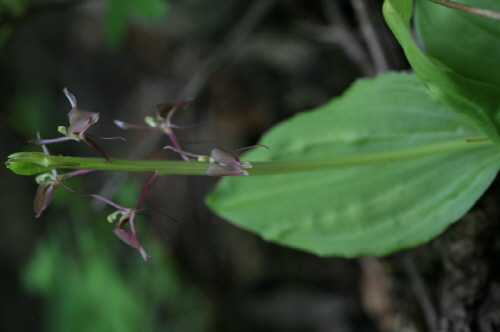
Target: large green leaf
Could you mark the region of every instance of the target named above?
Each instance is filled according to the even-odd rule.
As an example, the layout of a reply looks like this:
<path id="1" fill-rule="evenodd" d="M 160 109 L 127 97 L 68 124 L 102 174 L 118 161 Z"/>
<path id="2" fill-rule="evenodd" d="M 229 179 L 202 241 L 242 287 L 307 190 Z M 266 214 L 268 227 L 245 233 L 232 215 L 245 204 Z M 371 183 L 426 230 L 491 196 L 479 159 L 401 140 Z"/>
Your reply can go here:
<path id="1" fill-rule="evenodd" d="M 499 64 L 500 54 L 500 21 L 451 9 L 426 0 L 416 2 L 415 13 L 415 21 L 417 30 L 427 53 L 438 59 L 458 73 L 470 78 L 500 86 L 500 68 Z M 461 3 L 471 6 L 477 6 L 500 11 L 500 2 L 496 0 L 462 0 Z"/>
<path id="2" fill-rule="evenodd" d="M 384 13 L 385 19 L 401 45 L 411 66 L 419 77 L 431 91 L 435 97 L 453 111 L 482 131 L 499 146 L 500 144 L 500 87 L 493 84 L 466 77 L 456 72 L 435 58 L 424 53 L 414 42 L 410 28 L 410 22 L 412 15 L 413 0 L 385 0 L 384 5 Z"/>
<path id="3" fill-rule="evenodd" d="M 500 167 L 500 150 L 490 142 L 465 142 L 469 138 L 479 137 L 481 133 L 436 101 L 415 75 L 388 73 L 372 79 L 359 80 L 342 96 L 315 110 L 300 114 L 278 125 L 265 135 L 260 143 L 269 146 L 270 150 L 256 149 L 248 152 L 242 159 L 252 161 L 255 175 L 224 178 L 207 198 L 207 203 L 214 212 L 243 228 L 259 234 L 265 239 L 321 255 L 337 255 L 349 257 L 367 254 L 381 255 L 422 243 L 434 237 L 459 218 L 470 208 L 490 184 Z M 388 162 L 370 163 L 354 166 L 276 175 L 257 176 L 260 161 L 281 161 L 329 159 L 341 159 L 394 151 L 394 160 Z M 442 146 L 442 151 L 408 159 L 404 152 L 433 146 Z"/>

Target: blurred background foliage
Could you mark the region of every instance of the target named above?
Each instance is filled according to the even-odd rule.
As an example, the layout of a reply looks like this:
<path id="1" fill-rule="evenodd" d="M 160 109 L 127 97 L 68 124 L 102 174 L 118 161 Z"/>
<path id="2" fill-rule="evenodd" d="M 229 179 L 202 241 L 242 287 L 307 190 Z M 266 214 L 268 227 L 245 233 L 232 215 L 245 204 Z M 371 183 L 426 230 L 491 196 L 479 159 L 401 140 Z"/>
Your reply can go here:
<path id="1" fill-rule="evenodd" d="M 230 150 L 253 144 L 266 129 L 295 113 L 315 107 L 342 93 L 356 78 L 391 69 L 402 69 L 408 66 L 381 17 L 381 1 L 217 0 L 108 0 L 0 0 L 0 155 L 4 161 L 9 154 L 20 151 L 39 151 L 40 147 L 26 144 L 39 131 L 44 138 L 58 137 L 57 126 L 66 125 L 70 106 L 62 91 L 65 86 L 76 96 L 79 107 L 102 115 L 89 132 L 97 136 L 124 136 L 128 141 L 99 141 L 110 156 L 125 158 L 179 158 L 161 149 L 166 143 L 164 138 L 142 132 L 122 131 L 111 123 L 114 119 L 141 124 L 146 115 L 154 115 L 156 104 L 186 98 L 192 99 L 190 110 L 179 120 L 179 124 L 202 123 L 179 133 L 187 150 L 205 154 L 216 145 Z M 178 220 L 177 224 L 158 214 L 153 216 L 167 230 L 168 240 L 152 221 L 140 216 L 137 225 L 142 244 L 154 259 L 145 263 L 137 252 L 117 239 L 105 217 L 114 210 L 79 194 L 101 194 L 125 206 L 133 206 L 148 174 L 117 174 L 94 172 L 65 181 L 75 194 L 59 186 L 52 204 L 38 220 L 31 209 L 36 187 L 34 177 L 16 176 L 4 168 L 0 170 L 0 273 L 2 277 L 0 330 L 11 331 L 375 331 L 361 300 L 363 274 L 355 260 L 319 257 L 270 244 L 215 217 L 202 202 L 215 183 L 213 178 L 172 176 L 157 178 L 144 205 L 158 209 Z M 51 154 L 96 156 L 86 145 L 69 142 L 50 145 Z"/>

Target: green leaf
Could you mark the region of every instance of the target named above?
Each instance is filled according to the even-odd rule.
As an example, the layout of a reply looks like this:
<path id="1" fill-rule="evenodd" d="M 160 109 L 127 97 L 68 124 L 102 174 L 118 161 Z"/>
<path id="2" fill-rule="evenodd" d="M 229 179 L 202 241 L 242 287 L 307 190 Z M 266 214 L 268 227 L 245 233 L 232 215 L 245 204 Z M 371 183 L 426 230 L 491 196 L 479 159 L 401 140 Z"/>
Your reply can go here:
<path id="1" fill-rule="evenodd" d="M 385 0 L 383 9 L 386 21 L 401 45 L 414 71 L 438 100 L 464 119 L 479 129 L 495 143 L 500 146 L 500 87 L 489 83 L 462 76 L 435 58 L 424 53 L 414 42 L 410 29 L 413 0 Z"/>
<path id="2" fill-rule="evenodd" d="M 372 79 L 359 80 L 342 96 L 314 110 L 300 114 L 278 125 L 265 135 L 259 143 L 269 146 L 270 150 L 256 149 L 248 152 L 242 159 L 252 161 L 257 174 L 259 164 L 253 161 L 272 161 L 315 160 L 321 158 L 342 159 L 393 151 L 395 156 L 392 162 L 370 163 L 318 171 L 308 171 L 286 174 L 223 178 L 206 200 L 209 207 L 220 216 L 243 228 L 261 235 L 264 239 L 317 254 L 351 257 L 362 255 L 383 255 L 428 241 L 437 235 L 466 212 L 489 186 L 500 167 L 500 150 L 490 142 L 466 142 L 469 138 L 479 137 L 481 133 L 436 101 L 415 75 L 388 73 Z M 441 151 L 409 159 L 404 152 L 437 145 L 442 145 Z M 399 150 L 402 158 L 397 157 Z"/>
<path id="3" fill-rule="evenodd" d="M 498 21 L 493 19 L 467 13 L 458 10 L 454 10 L 428 1 L 417 1 L 415 9 L 415 22 L 418 33 L 426 51 L 430 55 L 441 61 L 457 73 L 470 78 L 500 86 L 500 67 L 497 62 L 500 57 L 500 25 Z M 471 6 L 480 7 L 496 10 L 500 10 L 500 2 L 491 0 L 462 0 L 461 3 Z"/>

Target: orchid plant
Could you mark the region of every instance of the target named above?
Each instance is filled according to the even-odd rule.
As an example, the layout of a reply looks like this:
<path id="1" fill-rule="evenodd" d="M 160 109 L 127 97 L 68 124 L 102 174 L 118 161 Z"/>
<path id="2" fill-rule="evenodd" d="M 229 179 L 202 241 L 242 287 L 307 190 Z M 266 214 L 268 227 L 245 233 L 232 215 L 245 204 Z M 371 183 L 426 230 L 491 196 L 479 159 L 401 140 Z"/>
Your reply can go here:
<path id="1" fill-rule="evenodd" d="M 178 152 L 183 160 L 127 160 L 108 157 L 86 134 L 87 129 L 98 120 L 98 114 L 77 109 L 75 96 L 64 90 L 73 108 L 69 114 L 70 128 L 59 127 L 64 137 L 46 140 L 36 139 L 30 142 L 41 145 L 70 140 L 82 140 L 99 152 L 104 159 L 58 156 L 37 152 L 19 152 L 10 156 L 6 166 L 21 175 L 47 174 L 38 178 L 41 184 L 35 209 L 37 217 L 45 209 L 57 184 L 64 178 L 93 170 L 154 172 L 133 208 L 127 209 L 102 196 L 90 195 L 119 209 L 108 218 L 111 222 L 121 215 L 113 232 L 124 242 L 139 250 L 144 259 L 150 258 L 140 243 L 135 230 L 135 217 L 155 176 L 169 174 L 223 177 L 205 202 L 217 214 L 243 228 L 261 235 L 264 239 L 324 256 L 384 255 L 428 241 L 459 219 L 478 200 L 494 179 L 500 169 L 500 86 L 498 66 L 489 59 L 499 59 L 500 47 L 496 47 L 500 26 L 491 16 L 476 16 L 480 11 L 470 9 L 480 0 L 470 0 L 465 12 L 423 0 L 385 0 L 383 9 L 386 21 L 402 47 L 414 72 L 390 72 L 357 81 L 341 96 L 313 110 L 299 114 L 277 125 L 264 135 L 258 145 L 270 149 L 252 149 L 240 157 L 220 147 L 213 148 L 210 157 L 183 150 L 173 130 L 183 128 L 172 123 L 183 111 L 187 103 L 183 101 L 159 105 L 156 116 L 146 118 L 147 127 L 114 121 L 122 129 L 162 130 L 171 143 L 165 148 Z M 417 13 L 414 22 L 419 40 L 415 41 L 411 25 L 414 9 Z M 57 175 L 54 169 L 70 169 L 66 175 Z M 433 1 L 443 4 L 451 1 Z"/>

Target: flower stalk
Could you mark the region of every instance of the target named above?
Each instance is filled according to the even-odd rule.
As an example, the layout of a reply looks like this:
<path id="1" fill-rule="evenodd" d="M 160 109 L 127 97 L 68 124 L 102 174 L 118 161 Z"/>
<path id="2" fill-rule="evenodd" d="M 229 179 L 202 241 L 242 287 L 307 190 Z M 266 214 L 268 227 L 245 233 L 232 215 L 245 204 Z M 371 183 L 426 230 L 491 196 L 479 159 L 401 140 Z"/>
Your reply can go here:
<path id="1" fill-rule="evenodd" d="M 40 152 L 23 152 L 10 155 L 6 166 L 17 174 L 26 175 L 32 175 L 55 169 L 112 171 L 141 172 L 157 171 L 159 175 L 173 174 L 192 175 L 207 175 L 205 172 L 210 163 L 209 161 L 180 161 L 158 160 L 131 160 L 112 158 L 107 162 L 101 158 L 50 156 Z M 324 170 L 345 167 L 386 162 L 391 162 L 421 157 L 438 153 L 451 152 L 466 149 L 473 149 L 494 145 L 491 141 L 474 140 L 472 137 L 471 140 L 461 139 L 446 141 L 398 150 L 395 150 L 321 159 L 268 162 L 251 162 L 253 168 L 248 172 L 252 175 L 265 175 Z"/>

